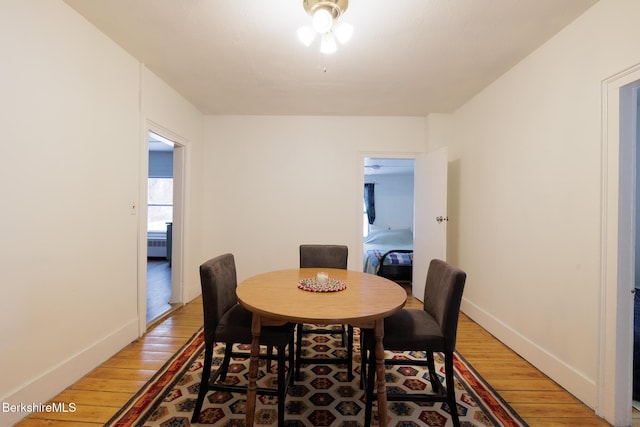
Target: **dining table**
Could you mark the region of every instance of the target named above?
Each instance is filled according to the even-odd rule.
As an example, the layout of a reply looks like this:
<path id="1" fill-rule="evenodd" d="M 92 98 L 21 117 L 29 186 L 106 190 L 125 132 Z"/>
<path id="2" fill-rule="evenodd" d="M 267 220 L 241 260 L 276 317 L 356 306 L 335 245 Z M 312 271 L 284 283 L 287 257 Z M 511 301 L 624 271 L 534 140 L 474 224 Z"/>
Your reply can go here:
<path id="1" fill-rule="evenodd" d="M 297 268 L 265 272 L 240 281 L 236 289 L 237 298 L 240 304 L 252 312 L 252 334 L 246 408 L 246 426 L 253 426 L 255 417 L 258 368 L 260 350 L 259 339 L 262 327 L 290 323 L 325 324 L 347 324 L 360 328 L 373 329 L 375 338 L 376 386 L 380 425 L 385 427 L 387 419 L 387 404 L 383 342 L 384 328 L 384 319 L 402 309 L 407 301 L 407 291 L 395 282 L 376 275 L 352 270 L 317 268 Z"/>

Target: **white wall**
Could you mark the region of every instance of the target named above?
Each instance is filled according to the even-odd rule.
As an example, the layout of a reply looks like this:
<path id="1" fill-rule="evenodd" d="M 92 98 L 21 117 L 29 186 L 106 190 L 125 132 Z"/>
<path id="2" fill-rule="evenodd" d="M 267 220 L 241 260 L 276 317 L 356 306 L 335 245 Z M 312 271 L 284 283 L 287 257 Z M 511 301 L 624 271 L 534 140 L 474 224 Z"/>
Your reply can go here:
<path id="1" fill-rule="evenodd" d="M 142 74 L 142 81 L 144 128 L 144 139 L 149 125 L 157 133 L 169 138 L 183 146 L 185 176 L 183 199 L 183 218 L 178 217 L 179 213 L 174 207 L 174 225 L 173 232 L 174 242 L 173 263 L 176 257 L 182 257 L 182 277 L 171 276 L 174 282 L 178 281 L 182 290 L 181 301 L 189 302 L 200 294 L 199 264 L 201 263 L 201 229 L 203 214 L 201 201 L 202 187 L 202 169 L 205 161 L 203 157 L 203 124 L 204 116 L 192 105 L 154 74 L 143 67 Z M 141 179 L 141 205 L 146 205 L 146 179 L 143 172 Z M 148 163 L 145 150 L 142 159 L 141 170 L 147 171 Z M 179 166 L 174 163 L 174 185 L 178 185 L 175 178 L 180 173 Z M 183 239 L 181 254 L 175 242 Z M 142 233 L 141 240 L 145 239 L 144 225 L 140 225 Z M 181 221 L 182 230 L 177 226 Z"/>
<path id="2" fill-rule="evenodd" d="M 636 19 L 640 12 L 640 1 L 603 0 L 452 115 L 453 131 L 449 153 L 456 175 L 452 209 L 458 212 L 459 221 L 450 224 L 458 241 L 449 243 L 449 259 L 467 271 L 468 278 L 463 309 L 486 328 L 592 407 L 596 401 L 599 347 L 601 191 L 601 82 L 606 78 L 640 62 L 640 29 Z"/>
<path id="3" fill-rule="evenodd" d="M 210 257 L 226 252 L 235 253 L 239 280 L 266 270 L 298 267 L 298 246 L 303 243 L 332 243 L 349 245 L 349 268 L 361 269 L 362 215 L 362 154 L 366 152 L 422 152 L 425 144 L 425 123 L 423 118 L 341 117 L 318 117 L 221 116 L 207 118 L 205 126 L 205 157 L 203 205 L 205 216 L 202 236 L 205 256 Z"/>
<path id="4" fill-rule="evenodd" d="M 385 174 L 365 176 L 365 182 L 370 182 L 375 184 L 375 204 L 376 218 L 373 225 L 384 227 L 399 228 L 413 228 L 414 220 L 413 216 L 414 206 L 414 176 L 411 172 L 401 174 Z"/>
<path id="5" fill-rule="evenodd" d="M 9 0 L 0 3 L 0 94 L 0 124 L 3 132 L 0 165 L 2 244 L 0 248 L 0 281 L 3 287 L 0 302 L 0 401 L 12 404 L 44 402 L 138 336 L 137 295 L 139 216 L 130 214 L 130 206 L 140 200 L 141 155 L 145 155 L 140 107 L 141 65 L 60 1 Z M 166 103 L 175 116 L 191 115 L 198 125 L 191 131 L 201 139 L 201 115 Z M 26 415 L 1 413 L 0 424 L 5 426 Z M 162 94 L 153 93 L 156 101 Z"/>

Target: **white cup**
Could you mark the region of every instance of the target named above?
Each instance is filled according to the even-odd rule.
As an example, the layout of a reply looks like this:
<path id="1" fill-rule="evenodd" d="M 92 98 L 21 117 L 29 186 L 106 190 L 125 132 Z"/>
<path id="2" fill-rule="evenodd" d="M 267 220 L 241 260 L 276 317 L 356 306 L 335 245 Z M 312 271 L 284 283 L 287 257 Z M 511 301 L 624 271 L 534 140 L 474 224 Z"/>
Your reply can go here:
<path id="1" fill-rule="evenodd" d="M 325 284 L 328 282 L 329 278 L 328 273 L 324 272 L 318 272 L 316 276 L 316 279 L 317 283 L 324 284 Z"/>

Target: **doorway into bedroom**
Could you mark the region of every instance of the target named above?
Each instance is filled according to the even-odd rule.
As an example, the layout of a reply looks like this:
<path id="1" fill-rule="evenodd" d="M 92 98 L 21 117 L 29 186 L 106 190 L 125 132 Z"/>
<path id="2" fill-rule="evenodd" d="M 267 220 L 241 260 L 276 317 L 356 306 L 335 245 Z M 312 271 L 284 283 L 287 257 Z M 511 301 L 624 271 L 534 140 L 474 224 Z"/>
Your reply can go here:
<path id="1" fill-rule="evenodd" d="M 638 222 L 640 218 L 640 191 L 638 190 L 640 153 L 640 63 L 631 68 L 624 70 L 603 82 L 602 101 L 603 129 L 602 142 L 603 149 L 602 202 L 603 208 L 601 226 L 602 258 L 601 307 L 599 350 L 600 358 L 597 389 L 597 413 L 615 425 L 631 425 L 635 425 L 639 414 L 633 406 L 636 373 L 640 372 L 640 352 L 635 345 L 634 311 L 638 285 L 638 274 L 640 262 L 640 242 Z"/>
<path id="2" fill-rule="evenodd" d="M 631 170 L 634 171 L 631 175 L 635 177 L 635 185 L 631 185 L 635 190 L 635 203 L 631 203 L 632 214 L 635 230 L 633 249 L 634 254 L 630 262 L 632 266 L 634 287 L 633 322 L 633 352 L 632 361 L 633 365 L 632 374 L 633 381 L 632 390 L 632 401 L 633 413 L 632 418 L 635 420 L 640 419 L 640 267 L 640 184 L 640 175 L 637 168 L 640 163 L 640 81 L 636 81 L 626 91 L 631 100 L 623 109 L 622 118 L 631 122 L 628 126 L 629 131 L 625 134 L 624 125 L 622 131 L 622 140 L 627 139 L 627 147 L 636 148 L 630 151 L 635 154 Z"/>
<path id="3" fill-rule="evenodd" d="M 363 166 L 364 180 L 363 222 L 363 271 L 375 274 L 379 274 L 394 280 L 405 288 L 410 296 L 412 292 L 412 277 L 414 210 L 414 183 L 415 159 L 409 158 L 365 157 Z"/>

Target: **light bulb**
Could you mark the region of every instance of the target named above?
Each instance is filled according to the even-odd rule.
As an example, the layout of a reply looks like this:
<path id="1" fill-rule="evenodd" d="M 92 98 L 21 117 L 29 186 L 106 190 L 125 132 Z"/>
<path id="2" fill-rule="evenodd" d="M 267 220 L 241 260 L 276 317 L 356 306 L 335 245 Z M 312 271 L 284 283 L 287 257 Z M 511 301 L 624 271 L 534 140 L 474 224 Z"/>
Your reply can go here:
<path id="1" fill-rule="evenodd" d="M 320 52 L 326 54 L 331 54 L 337 51 L 337 47 L 336 43 L 335 38 L 332 33 L 327 33 L 322 35 L 322 39 L 321 43 Z"/>
<path id="2" fill-rule="evenodd" d="M 328 33 L 331 29 L 333 22 L 333 18 L 331 14 L 328 10 L 324 8 L 320 8 L 313 14 L 312 21 L 313 28 L 319 33 L 322 34 Z"/>
<path id="3" fill-rule="evenodd" d="M 335 25 L 332 31 L 338 41 L 342 44 L 347 43 L 350 39 L 353 33 L 353 26 L 345 22 L 340 21 L 337 25 Z"/>
<path id="4" fill-rule="evenodd" d="M 316 32 L 314 29 L 308 26 L 303 26 L 297 30 L 297 34 L 302 43 L 306 45 L 305 46 L 309 47 L 315 38 Z"/>

